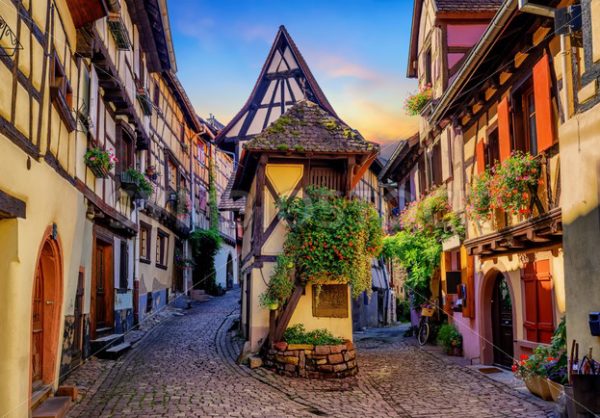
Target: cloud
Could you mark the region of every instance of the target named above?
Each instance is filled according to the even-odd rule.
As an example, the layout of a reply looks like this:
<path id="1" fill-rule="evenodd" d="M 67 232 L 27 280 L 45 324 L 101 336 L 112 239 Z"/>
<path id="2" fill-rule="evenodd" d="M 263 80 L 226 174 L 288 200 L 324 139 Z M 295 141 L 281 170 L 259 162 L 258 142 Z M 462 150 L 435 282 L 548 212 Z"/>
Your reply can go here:
<path id="1" fill-rule="evenodd" d="M 384 75 L 361 64 L 355 63 L 340 55 L 317 53 L 313 60 L 315 68 L 319 70 L 325 75 L 330 78 L 352 78 L 365 81 L 378 81 L 385 77 Z"/>

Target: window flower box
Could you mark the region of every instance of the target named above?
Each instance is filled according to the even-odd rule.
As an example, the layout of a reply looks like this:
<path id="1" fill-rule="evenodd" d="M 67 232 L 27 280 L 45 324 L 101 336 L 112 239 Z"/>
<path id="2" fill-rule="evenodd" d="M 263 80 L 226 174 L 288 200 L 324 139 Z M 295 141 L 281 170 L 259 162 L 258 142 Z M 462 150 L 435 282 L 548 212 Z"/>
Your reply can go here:
<path id="1" fill-rule="evenodd" d="M 113 152 L 111 151 L 106 151 L 99 148 L 93 148 L 88 150 L 84 156 L 85 163 L 92 172 L 97 178 L 106 178 L 108 174 L 113 167 L 117 160 Z"/>
<path id="2" fill-rule="evenodd" d="M 145 177 L 142 173 L 132 168 L 130 168 L 120 174 L 120 179 L 121 183 L 120 186 L 124 191 L 135 199 L 147 200 L 152 194 L 154 190 L 152 185 Z"/>
<path id="3" fill-rule="evenodd" d="M 405 101 L 404 108 L 407 114 L 411 116 L 416 116 L 420 115 L 422 111 L 431 100 L 432 98 L 432 91 L 430 86 L 425 86 L 427 87 L 421 88 L 419 92 L 409 96 Z"/>

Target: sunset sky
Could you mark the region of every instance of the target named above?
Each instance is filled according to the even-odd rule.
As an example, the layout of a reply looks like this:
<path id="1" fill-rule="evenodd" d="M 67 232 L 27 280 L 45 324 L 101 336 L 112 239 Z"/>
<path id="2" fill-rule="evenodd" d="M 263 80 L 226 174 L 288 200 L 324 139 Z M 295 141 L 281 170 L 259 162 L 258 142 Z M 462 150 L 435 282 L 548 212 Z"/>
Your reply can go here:
<path id="1" fill-rule="evenodd" d="M 408 137 L 417 130 L 417 119 L 406 116 L 402 106 L 407 94 L 416 90 L 416 82 L 405 77 L 412 5 L 410 0 L 306 0 L 301 3 L 277 0 L 169 0 L 169 9 L 178 65 L 178 74 L 197 111 L 205 118 L 211 112 L 223 123 L 227 123 L 241 107 L 249 96 L 280 25 L 285 25 L 304 57 L 321 87 L 341 118 L 354 128 L 358 129 L 367 139 L 385 143 Z"/>

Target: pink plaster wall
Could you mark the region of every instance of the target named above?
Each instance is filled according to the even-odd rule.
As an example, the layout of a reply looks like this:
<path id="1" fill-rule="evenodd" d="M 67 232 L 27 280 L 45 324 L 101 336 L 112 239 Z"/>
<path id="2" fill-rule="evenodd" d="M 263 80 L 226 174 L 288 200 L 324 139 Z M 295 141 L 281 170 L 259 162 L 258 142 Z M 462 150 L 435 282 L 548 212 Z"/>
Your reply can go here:
<path id="1" fill-rule="evenodd" d="M 477 364 L 481 363 L 480 355 L 481 351 L 481 338 L 479 333 L 481 316 L 481 304 L 479 295 L 480 291 L 481 281 L 480 274 L 475 274 L 474 283 L 475 299 L 475 319 L 463 318 L 462 313 L 454 313 L 453 319 L 453 323 L 459 331 L 463 337 L 463 356 L 473 364 Z"/>
<path id="2" fill-rule="evenodd" d="M 479 41 L 483 33 L 488 25 L 484 24 L 478 24 L 474 25 L 448 25 L 447 41 L 449 46 L 457 46 L 470 47 Z"/>

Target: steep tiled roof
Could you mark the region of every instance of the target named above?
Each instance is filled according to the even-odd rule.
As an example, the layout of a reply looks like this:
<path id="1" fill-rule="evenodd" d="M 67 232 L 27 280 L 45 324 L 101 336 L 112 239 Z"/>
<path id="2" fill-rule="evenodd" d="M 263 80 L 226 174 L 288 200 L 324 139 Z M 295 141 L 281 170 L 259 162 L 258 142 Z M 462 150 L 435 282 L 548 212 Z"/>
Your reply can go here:
<path id="1" fill-rule="evenodd" d="M 225 190 L 224 191 L 218 206 L 219 211 L 230 211 L 239 212 L 243 214 L 245 209 L 246 203 L 246 199 L 244 195 L 236 199 L 232 196 L 232 190 L 235 179 L 233 175 L 229 180 Z"/>
<path id="2" fill-rule="evenodd" d="M 353 130 L 338 118 L 311 101 L 302 100 L 291 107 L 269 127 L 244 145 L 247 150 L 252 151 L 308 152 L 325 153 L 366 153 L 377 152 L 379 145 L 366 141 L 357 131 Z"/>
<path id="3" fill-rule="evenodd" d="M 493 12 L 497 10 L 503 2 L 505 0 L 436 0 L 436 4 L 438 11 L 447 12 L 469 11 L 472 12 Z"/>

